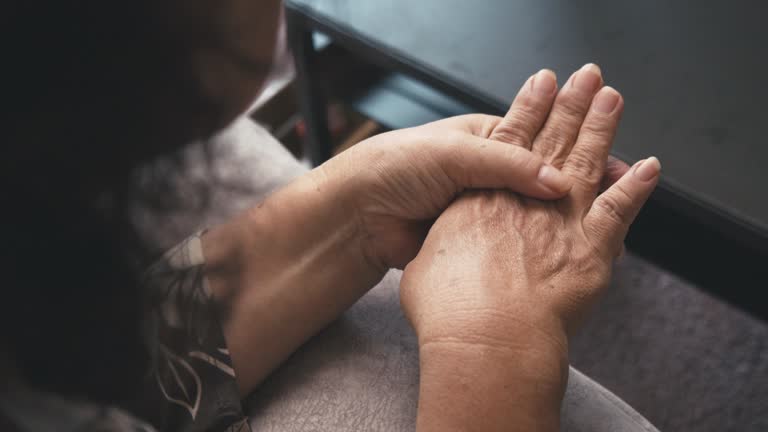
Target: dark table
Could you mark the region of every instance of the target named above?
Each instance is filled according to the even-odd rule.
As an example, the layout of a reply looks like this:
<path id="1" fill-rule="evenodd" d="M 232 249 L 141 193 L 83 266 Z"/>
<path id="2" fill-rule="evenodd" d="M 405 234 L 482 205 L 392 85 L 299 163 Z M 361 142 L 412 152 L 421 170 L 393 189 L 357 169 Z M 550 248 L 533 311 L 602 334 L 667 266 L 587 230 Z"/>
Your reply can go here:
<path id="1" fill-rule="evenodd" d="M 653 154 L 663 162 L 663 179 L 653 199 L 683 219 L 669 229 L 692 224 L 714 230 L 712 235 L 764 256 L 768 250 L 768 169 L 768 142 L 765 131 L 768 124 L 768 33 L 764 24 L 768 4 L 758 1 L 625 1 L 591 0 L 573 1 L 541 0 L 417 0 L 359 1 L 343 0 L 285 0 L 290 37 L 298 68 L 302 107 L 308 125 L 310 157 L 317 164 L 329 156 L 322 84 L 311 72 L 316 56 L 311 33 L 319 31 L 364 60 L 415 79 L 477 111 L 503 114 L 524 79 L 545 66 L 556 71 L 562 84 L 570 73 L 589 61 L 600 64 L 607 83 L 619 89 L 626 99 L 624 118 L 615 145 L 615 154 L 630 163 Z M 766 281 L 754 281 L 765 287 Z"/>

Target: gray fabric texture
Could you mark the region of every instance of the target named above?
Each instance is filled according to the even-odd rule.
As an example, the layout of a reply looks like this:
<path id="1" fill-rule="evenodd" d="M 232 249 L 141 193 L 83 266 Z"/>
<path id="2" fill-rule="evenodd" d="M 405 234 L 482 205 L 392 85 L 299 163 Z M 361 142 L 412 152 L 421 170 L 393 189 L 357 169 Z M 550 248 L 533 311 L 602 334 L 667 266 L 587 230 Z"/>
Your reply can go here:
<path id="1" fill-rule="evenodd" d="M 768 325 L 712 297 L 691 284 L 631 254 L 617 266 L 611 286 L 584 327 L 571 344 L 571 363 L 621 397 L 664 431 L 720 432 L 725 431 L 768 432 Z M 766 281 L 755 281 L 754 290 L 767 289 Z"/>
<path id="2" fill-rule="evenodd" d="M 766 417 L 768 396 L 768 327 L 711 298 L 681 280 L 630 254 L 617 268 L 610 290 L 572 345 L 572 363 L 607 386 L 664 431 L 768 430 Z M 253 430 L 292 431 L 412 430 L 415 418 L 418 383 L 418 364 L 415 337 L 401 313 L 397 296 L 399 273 L 394 271 L 344 315 L 301 348 L 246 400 Z M 196 203 L 201 191 L 211 196 L 207 206 L 191 205 L 169 216 L 138 207 L 136 217 L 147 238 L 161 248 L 175 244 L 191 232 L 223 220 L 235 212 L 259 202 L 266 194 L 307 170 L 262 129 L 242 118 L 208 143 L 213 162 L 205 169 L 193 167 L 203 162 L 202 142 L 187 148 L 188 171 L 174 180 L 181 201 Z M 637 412 L 590 379 L 572 370 L 563 409 L 563 431 L 654 430 Z M 204 180 L 211 173 L 216 182 Z"/>

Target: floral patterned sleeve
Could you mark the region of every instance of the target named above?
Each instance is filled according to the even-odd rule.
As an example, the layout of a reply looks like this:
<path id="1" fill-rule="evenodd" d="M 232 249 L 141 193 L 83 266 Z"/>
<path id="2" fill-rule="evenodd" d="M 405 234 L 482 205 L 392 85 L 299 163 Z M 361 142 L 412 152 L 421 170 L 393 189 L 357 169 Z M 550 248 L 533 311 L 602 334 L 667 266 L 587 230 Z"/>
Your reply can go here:
<path id="1" fill-rule="evenodd" d="M 243 412 L 233 369 L 209 286 L 203 273 L 204 259 L 199 233 L 190 237 L 164 255 L 146 274 L 145 284 L 152 307 L 146 323 L 147 339 L 154 365 L 148 378 L 142 400 L 138 401 L 135 412 L 158 430 L 179 432 L 206 431 L 251 431 Z"/>
<path id="2" fill-rule="evenodd" d="M 243 414 L 234 372 L 208 285 L 203 273 L 204 262 L 200 234 L 196 234 L 168 252 L 146 272 L 142 288 L 148 290 L 148 309 L 145 316 L 146 342 L 152 357 L 152 368 L 145 377 L 141 392 L 136 399 L 118 407 L 104 406 L 80 400 L 72 400 L 21 386 L 8 393 L 0 393 L 0 431 L 61 430 L 83 432 L 107 431 L 120 432 L 155 432 L 159 431 L 182 432 L 250 432 L 249 420 Z"/>

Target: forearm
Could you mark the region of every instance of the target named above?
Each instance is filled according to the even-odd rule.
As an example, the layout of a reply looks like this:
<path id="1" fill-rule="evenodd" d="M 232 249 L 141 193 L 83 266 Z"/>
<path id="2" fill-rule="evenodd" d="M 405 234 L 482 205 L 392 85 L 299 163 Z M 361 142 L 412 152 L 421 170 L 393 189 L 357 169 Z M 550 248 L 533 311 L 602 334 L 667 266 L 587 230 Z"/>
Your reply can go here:
<path id="1" fill-rule="evenodd" d="M 241 394 L 247 394 L 293 351 L 310 337 L 333 320 L 382 278 L 384 271 L 371 265 L 365 256 L 358 224 L 338 199 L 344 186 L 330 181 L 315 171 L 279 191 L 257 207 L 245 213 L 232 222 L 209 231 L 203 238 L 207 273 L 214 296 L 222 307 L 224 333 L 233 361 Z"/>

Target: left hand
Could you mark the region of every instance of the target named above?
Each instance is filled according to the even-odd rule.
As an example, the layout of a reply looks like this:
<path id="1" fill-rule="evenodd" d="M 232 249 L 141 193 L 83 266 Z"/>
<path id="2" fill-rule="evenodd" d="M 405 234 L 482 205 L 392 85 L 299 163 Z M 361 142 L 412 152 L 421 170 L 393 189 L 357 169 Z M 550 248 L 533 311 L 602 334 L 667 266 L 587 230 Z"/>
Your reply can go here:
<path id="1" fill-rule="evenodd" d="M 497 129 L 503 119 L 497 116 L 476 114 L 455 117 L 408 129 L 394 131 L 370 138 L 327 162 L 318 169 L 327 180 L 344 184 L 337 191 L 337 199 L 356 219 L 364 237 L 364 253 L 372 263 L 381 269 L 402 268 L 415 257 L 432 223 L 463 190 L 470 189 L 504 189 L 534 198 L 549 200 L 562 197 L 570 188 L 570 180 L 563 178 L 560 172 L 544 162 L 544 157 L 526 150 L 531 146 L 526 140 L 543 126 L 548 112 L 535 112 L 550 104 L 557 92 L 556 81 L 547 73 L 531 76 L 518 93 L 516 101 L 530 100 L 528 117 L 516 123 L 517 130 L 508 130 L 502 134 Z M 629 168 L 624 163 L 613 159 L 603 181 L 609 186 Z M 541 75 L 540 80 L 551 80 L 551 87 L 536 91 L 533 86 L 534 77 Z M 556 131 L 540 139 L 555 142 L 564 139 Z M 548 167 L 549 178 L 540 177 L 544 166 Z M 527 113 L 517 110 L 522 117 Z"/>

